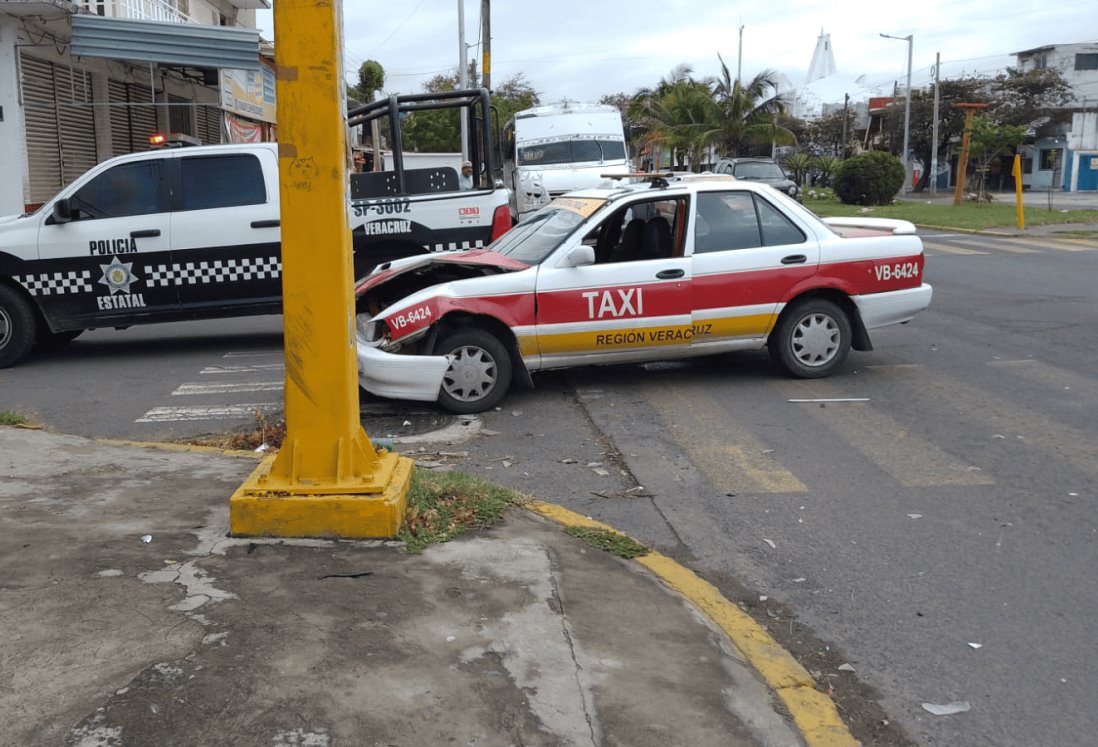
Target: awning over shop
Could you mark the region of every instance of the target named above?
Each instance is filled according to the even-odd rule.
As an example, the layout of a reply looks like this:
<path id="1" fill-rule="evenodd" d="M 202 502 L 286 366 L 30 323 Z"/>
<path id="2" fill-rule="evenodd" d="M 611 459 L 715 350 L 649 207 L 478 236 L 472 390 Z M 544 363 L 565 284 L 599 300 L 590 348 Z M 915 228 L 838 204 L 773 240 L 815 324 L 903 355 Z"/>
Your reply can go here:
<path id="1" fill-rule="evenodd" d="M 202 68 L 222 68 L 254 70 L 259 68 L 259 30 L 252 29 L 100 17 L 92 15 L 73 15 L 72 21 L 71 55 L 79 56 L 109 58 Z"/>

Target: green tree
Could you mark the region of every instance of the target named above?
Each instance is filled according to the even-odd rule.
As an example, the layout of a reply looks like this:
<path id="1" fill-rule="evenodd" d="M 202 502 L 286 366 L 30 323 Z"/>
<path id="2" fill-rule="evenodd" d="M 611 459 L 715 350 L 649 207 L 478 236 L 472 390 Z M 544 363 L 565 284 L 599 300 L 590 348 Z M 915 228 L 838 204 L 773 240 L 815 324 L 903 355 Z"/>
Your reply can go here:
<path id="1" fill-rule="evenodd" d="M 804 136 L 799 139 L 801 146 L 818 155 L 828 155 L 844 159 L 849 153 L 854 137 L 854 111 L 849 107 L 845 112 L 841 110 L 824 115 L 807 123 Z"/>
<path id="2" fill-rule="evenodd" d="M 1017 149 L 1024 141 L 1027 129 L 1026 125 L 997 124 L 991 117 L 984 115 L 976 115 L 973 119 L 973 124 L 970 137 L 970 155 L 978 177 L 978 192 L 983 198 L 987 197 L 987 176 L 992 163 L 997 158 L 1009 150 Z"/>
<path id="3" fill-rule="evenodd" d="M 791 172 L 793 179 L 798 186 L 804 186 L 805 181 L 805 177 L 814 165 L 814 160 L 809 154 L 801 152 L 788 155 L 783 160 L 783 165 L 787 172 Z"/>
<path id="4" fill-rule="evenodd" d="M 1030 126 L 1041 120 L 1054 124 L 1060 124 L 1071 120 L 1070 110 L 1066 108 L 1073 100 L 1072 87 L 1056 68 L 1033 69 L 1023 72 L 1007 67 L 1007 73 L 996 76 L 989 85 L 991 103 L 987 113 L 994 121 L 1004 124 Z"/>
<path id="5" fill-rule="evenodd" d="M 792 131 L 781 124 L 781 119 L 786 113 L 785 101 L 777 93 L 776 74 L 771 70 L 765 70 L 759 73 L 744 86 L 739 80 L 733 80 L 723 58 L 718 54 L 722 74 L 714 81 L 713 94 L 715 105 L 714 118 L 718 127 L 714 141 L 723 155 L 733 156 L 746 155 L 769 155 L 772 145 L 796 145 L 796 139 Z"/>
<path id="6" fill-rule="evenodd" d="M 910 111 L 909 146 L 914 155 L 923 165 L 921 179 L 915 190 L 923 191 L 929 183 L 932 153 L 937 150 L 940 163 L 944 163 L 952 143 L 960 139 L 963 134 L 965 117 L 964 111 L 953 107 L 954 103 L 985 103 L 989 100 L 986 90 L 987 78 L 968 77 L 940 81 L 938 142 L 932 142 L 934 117 L 933 112 L 933 88 L 913 90 Z M 882 130 L 889 145 L 890 151 L 898 155 L 902 148 L 903 136 L 904 106 L 901 99 L 887 109 L 882 118 Z"/>
<path id="7" fill-rule="evenodd" d="M 845 160 L 836 177 L 834 187 L 836 194 L 844 204 L 871 205 L 888 205 L 904 183 L 904 166 L 897 157 L 885 151 L 870 151 Z"/>
<path id="8" fill-rule="evenodd" d="M 357 83 L 353 86 L 348 86 L 347 90 L 348 96 L 362 103 L 368 103 L 374 101 L 377 92 L 383 88 L 385 83 L 385 73 L 381 64 L 375 60 L 367 60 L 361 64 L 358 72 Z"/>
<path id="9" fill-rule="evenodd" d="M 403 146 L 406 150 L 417 152 L 460 152 L 460 115 L 457 109 L 438 111 L 428 111 L 412 113 L 403 121 L 402 130 L 404 135 Z M 538 93 L 521 72 L 503 81 L 493 90 L 490 101 L 502 126 L 515 112 L 538 105 L 540 101 Z M 448 74 L 438 74 L 424 84 L 425 92 L 438 93 L 456 90 L 458 86 L 458 75 L 456 71 Z"/>

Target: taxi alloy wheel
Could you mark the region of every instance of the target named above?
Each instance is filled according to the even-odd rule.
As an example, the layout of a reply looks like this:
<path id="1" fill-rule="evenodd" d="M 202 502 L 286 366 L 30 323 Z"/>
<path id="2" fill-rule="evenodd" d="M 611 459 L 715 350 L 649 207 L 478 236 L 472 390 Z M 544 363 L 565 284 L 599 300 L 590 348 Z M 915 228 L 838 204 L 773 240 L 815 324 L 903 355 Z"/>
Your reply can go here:
<path id="1" fill-rule="evenodd" d="M 0 368 L 8 367 L 20 361 L 30 350 L 35 342 L 36 332 L 36 322 L 34 312 L 26 300 L 14 289 L 0 284 Z"/>
<path id="2" fill-rule="evenodd" d="M 850 322 L 844 311 L 831 301 L 820 299 L 812 299 L 798 303 L 783 315 L 768 344 L 771 356 L 792 375 L 798 378 L 820 378 L 830 375 L 845 359 L 850 350 L 852 333 Z"/>
<path id="3" fill-rule="evenodd" d="M 467 414 L 481 412 L 493 407 L 504 397 L 510 384 L 512 371 L 510 357 L 506 349 L 496 336 L 481 328 L 466 328 L 455 332 L 443 339 L 436 349 L 437 353 L 450 357 L 450 365 L 444 375 L 438 401 L 443 408 L 456 414 Z"/>

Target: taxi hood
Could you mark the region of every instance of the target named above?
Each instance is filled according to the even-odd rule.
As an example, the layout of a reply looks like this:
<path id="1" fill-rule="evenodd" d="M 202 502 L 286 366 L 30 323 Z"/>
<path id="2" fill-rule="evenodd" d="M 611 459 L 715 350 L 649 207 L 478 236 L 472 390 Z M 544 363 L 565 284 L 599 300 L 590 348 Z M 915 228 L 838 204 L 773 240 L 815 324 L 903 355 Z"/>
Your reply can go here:
<path id="1" fill-rule="evenodd" d="M 474 250 L 437 253 L 409 257 L 380 265 L 369 275 L 358 283 L 355 288 L 356 306 L 359 311 L 383 309 L 415 292 L 437 284 L 475 277 L 525 270 L 529 265 L 486 249 Z"/>

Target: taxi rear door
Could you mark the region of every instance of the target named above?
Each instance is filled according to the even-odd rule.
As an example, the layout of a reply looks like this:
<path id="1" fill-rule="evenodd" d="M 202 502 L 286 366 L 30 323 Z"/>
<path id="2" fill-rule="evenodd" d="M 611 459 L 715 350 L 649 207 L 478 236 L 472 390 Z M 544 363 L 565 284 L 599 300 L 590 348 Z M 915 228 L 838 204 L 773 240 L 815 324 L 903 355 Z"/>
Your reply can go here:
<path id="1" fill-rule="evenodd" d="M 697 196 L 692 235 L 692 284 L 694 345 L 725 349 L 754 344 L 766 338 L 776 321 L 784 302 L 797 286 L 817 272 L 820 254 L 817 239 L 779 208 L 780 201 L 773 202 L 750 190 L 700 191 Z"/>

